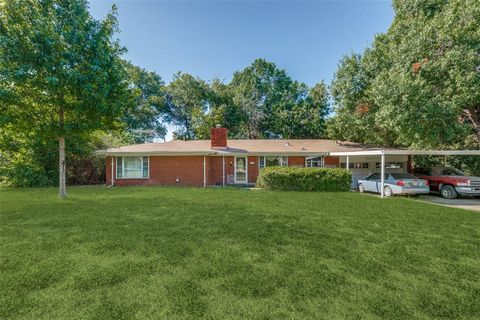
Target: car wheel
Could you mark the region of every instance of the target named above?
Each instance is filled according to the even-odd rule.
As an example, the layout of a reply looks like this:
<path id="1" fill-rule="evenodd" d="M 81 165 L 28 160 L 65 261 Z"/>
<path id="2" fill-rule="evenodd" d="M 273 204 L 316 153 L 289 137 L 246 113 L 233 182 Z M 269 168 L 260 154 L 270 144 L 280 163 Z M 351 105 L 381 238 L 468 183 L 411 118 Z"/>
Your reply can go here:
<path id="1" fill-rule="evenodd" d="M 384 196 L 387 197 L 391 197 L 393 194 L 392 189 L 388 186 L 387 185 L 384 189 Z"/>
<path id="2" fill-rule="evenodd" d="M 448 185 L 444 185 L 441 189 L 441 194 L 443 198 L 450 199 L 455 199 L 457 196 L 458 195 L 456 191 L 453 186 Z"/>
<path id="3" fill-rule="evenodd" d="M 360 183 L 358 186 L 358 190 L 360 193 L 364 193 L 365 191 L 363 184 Z"/>

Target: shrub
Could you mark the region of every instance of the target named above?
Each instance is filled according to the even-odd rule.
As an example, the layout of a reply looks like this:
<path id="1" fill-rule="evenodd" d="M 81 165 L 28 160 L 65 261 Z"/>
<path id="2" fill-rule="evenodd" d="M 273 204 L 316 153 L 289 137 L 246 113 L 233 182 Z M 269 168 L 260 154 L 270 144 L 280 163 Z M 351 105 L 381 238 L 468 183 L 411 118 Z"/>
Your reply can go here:
<path id="1" fill-rule="evenodd" d="M 307 168 L 285 167 L 266 167 L 261 169 L 257 180 L 257 186 L 271 190 L 298 191 L 346 191 L 350 190 L 351 182 L 351 172 L 344 169 L 336 168 Z"/>

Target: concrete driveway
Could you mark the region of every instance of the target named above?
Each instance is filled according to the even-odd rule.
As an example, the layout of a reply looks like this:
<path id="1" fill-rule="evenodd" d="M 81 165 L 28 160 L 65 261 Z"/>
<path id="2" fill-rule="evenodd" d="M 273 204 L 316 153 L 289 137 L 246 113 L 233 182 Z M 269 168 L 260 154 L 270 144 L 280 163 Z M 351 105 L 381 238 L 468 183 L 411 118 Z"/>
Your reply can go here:
<path id="1" fill-rule="evenodd" d="M 441 205 L 449 206 L 459 208 L 471 210 L 480 211 L 480 198 L 465 198 L 449 199 L 445 199 L 440 196 L 434 195 L 421 195 L 420 198 L 421 200 Z"/>

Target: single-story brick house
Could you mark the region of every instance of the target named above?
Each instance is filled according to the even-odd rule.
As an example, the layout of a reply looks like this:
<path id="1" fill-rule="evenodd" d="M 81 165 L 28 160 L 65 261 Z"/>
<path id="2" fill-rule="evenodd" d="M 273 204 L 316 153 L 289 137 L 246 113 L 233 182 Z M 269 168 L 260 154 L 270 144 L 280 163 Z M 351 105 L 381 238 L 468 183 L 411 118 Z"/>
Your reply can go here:
<path id="1" fill-rule="evenodd" d="M 273 165 L 303 167 L 346 167 L 346 157 L 330 156 L 331 152 L 341 152 L 371 150 L 379 150 L 379 148 L 353 143 L 322 139 L 295 139 L 247 140 L 227 140 L 227 129 L 218 127 L 211 129 L 211 140 L 195 140 L 189 141 L 177 140 L 161 143 L 147 143 L 108 149 L 103 152 L 106 156 L 106 183 L 110 185 L 179 185 L 202 186 L 215 185 L 219 186 L 239 184 L 255 184 L 260 168 Z M 348 166 L 354 177 L 353 184 L 359 178 L 379 170 L 379 161 L 378 156 L 372 157 L 356 157 L 356 162 L 349 162 Z M 409 156 L 401 155 L 390 159 L 385 168 L 391 171 L 405 171 L 409 164 Z"/>

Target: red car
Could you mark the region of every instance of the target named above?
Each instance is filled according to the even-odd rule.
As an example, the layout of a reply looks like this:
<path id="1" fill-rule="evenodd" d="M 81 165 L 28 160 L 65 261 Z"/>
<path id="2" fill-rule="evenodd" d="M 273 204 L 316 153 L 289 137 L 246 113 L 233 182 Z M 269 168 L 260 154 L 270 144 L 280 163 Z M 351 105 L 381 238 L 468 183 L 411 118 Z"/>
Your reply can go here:
<path id="1" fill-rule="evenodd" d="M 414 174 L 419 177 L 428 181 L 430 186 L 430 190 L 434 192 L 439 192 L 444 198 L 453 199 L 459 195 L 480 196 L 480 177 L 466 176 L 460 171 L 454 168 L 448 167 L 437 167 L 423 168 L 415 168 Z"/>

